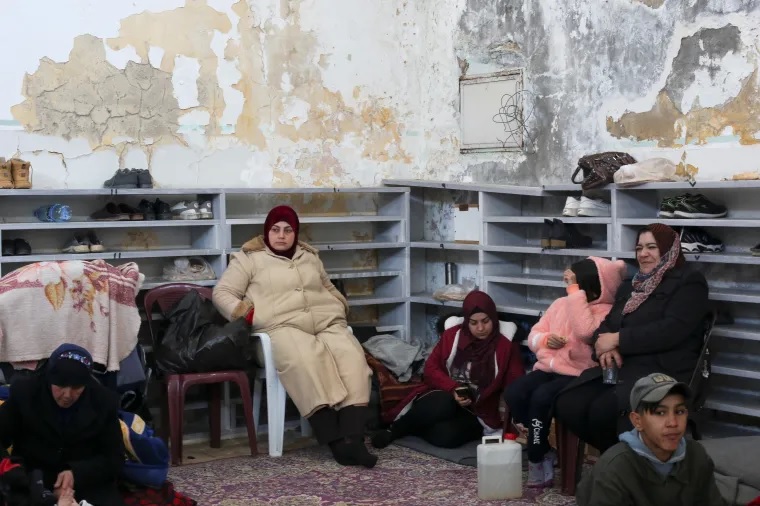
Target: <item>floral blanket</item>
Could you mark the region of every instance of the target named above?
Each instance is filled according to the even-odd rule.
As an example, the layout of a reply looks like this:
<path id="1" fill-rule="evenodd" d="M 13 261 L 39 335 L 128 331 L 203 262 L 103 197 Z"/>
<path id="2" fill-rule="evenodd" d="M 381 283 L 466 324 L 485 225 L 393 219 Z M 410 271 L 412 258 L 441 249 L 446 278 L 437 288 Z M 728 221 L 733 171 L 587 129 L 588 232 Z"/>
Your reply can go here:
<path id="1" fill-rule="evenodd" d="M 136 345 L 141 321 L 135 299 L 144 279 L 134 262 L 114 267 L 103 260 L 82 261 L 40 262 L 22 267 L 0 278 L 0 362 L 19 362 L 45 359 L 63 342 L 78 344 L 90 351 L 95 362 L 105 365 L 108 371 L 115 371 Z"/>

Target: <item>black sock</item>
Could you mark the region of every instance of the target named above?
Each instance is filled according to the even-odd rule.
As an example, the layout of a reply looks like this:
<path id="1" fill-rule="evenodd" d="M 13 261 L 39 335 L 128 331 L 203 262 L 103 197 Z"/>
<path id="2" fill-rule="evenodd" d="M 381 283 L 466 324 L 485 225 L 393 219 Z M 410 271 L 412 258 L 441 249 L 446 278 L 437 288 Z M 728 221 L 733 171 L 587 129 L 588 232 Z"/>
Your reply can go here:
<path id="1" fill-rule="evenodd" d="M 368 451 L 362 438 L 358 438 L 347 442 L 349 450 L 354 460 L 359 464 L 367 468 L 371 468 L 376 465 L 378 458 L 377 456 L 372 454 Z"/>
<path id="2" fill-rule="evenodd" d="M 360 465 L 355 459 L 345 438 L 330 442 L 328 445 L 336 462 L 343 466 Z"/>
<path id="3" fill-rule="evenodd" d="M 396 438 L 391 430 L 385 430 L 379 431 L 372 435 L 371 439 L 371 443 L 374 448 L 380 449 L 384 448 L 391 444 Z"/>

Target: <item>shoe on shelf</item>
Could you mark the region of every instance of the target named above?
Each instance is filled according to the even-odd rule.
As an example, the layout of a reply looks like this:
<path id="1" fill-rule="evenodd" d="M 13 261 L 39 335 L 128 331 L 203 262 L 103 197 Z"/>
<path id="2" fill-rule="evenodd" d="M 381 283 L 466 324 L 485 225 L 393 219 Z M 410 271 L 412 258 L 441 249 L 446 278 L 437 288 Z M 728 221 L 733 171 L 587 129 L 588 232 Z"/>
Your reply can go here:
<path id="1" fill-rule="evenodd" d="M 544 219 L 544 223 L 542 227 L 541 244 L 541 248 L 548 249 L 552 248 L 552 240 L 554 228 L 553 220 L 549 219 Z"/>
<path id="2" fill-rule="evenodd" d="M 32 251 L 29 243 L 23 239 L 17 238 L 13 241 L 14 255 L 21 256 L 31 255 Z"/>
<path id="3" fill-rule="evenodd" d="M 49 206 L 42 206 L 36 209 L 33 214 L 42 222 L 65 222 L 70 221 L 72 216 L 70 207 L 68 205 L 60 204 L 54 204 Z"/>
<path id="4" fill-rule="evenodd" d="M 0 189 L 13 189 L 14 185 L 11 168 L 11 162 L 7 161 L 3 158 L 0 158 Z"/>
<path id="5" fill-rule="evenodd" d="M 686 193 L 682 195 L 664 198 L 661 202 L 659 210 L 657 216 L 661 218 L 673 218 L 675 217 L 674 213 L 676 205 L 683 199 L 687 199 L 692 197 L 692 194 Z"/>
<path id="6" fill-rule="evenodd" d="M 591 246 L 592 242 L 592 238 L 584 235 L 580 233 L 575 225 L 571 224 L 566 224 L 558 219 L 553 219 L 552 232 L 550 241 L 551 249 L 578 248 L 586 248 Z"/>
<path id="7" fill-rule="evenodd" d="M 578 213 L 581 201 L 574 197 L 568 196 L 565 203 L 562 213 L 563 216 L 568 217 L 573 217 L 578 216 Z"/>
<path id="8" fill-rule="evenodd" d="M 760 256 L 760 243 L 754 246 L 755 247 L 750 248 L 750 253 L 751 251 L 752 256 Z"/>
<path id="9" fill-rule="evenodd" d="M 122 214 L 127 214 L 130 220 L 135 221 L 141 221 L 145 219 L 144 214 L 137 208 L 135 208 L 126 204 L 120 203 L 118 206 L 119 212 Z"/>
<path id="10" fill-rule="evenodd" d="M 682 252 L 687 253 L 697 253 L 708 252 L 715 253 L 724 251 L 725 247 L 721 241 L 707 233 L 704 229 L 697 227 L 683 227 L 680 232 L 681 248 Z"/>
<path id="11" fill-rule="evenodd" d="M 109 202 L 101 209 L 92 213 L 89 219 L 96 221 L 126 221 L 130 220 L 130 214 L 123 212 L 117 204 L 113 202 Z"/>
<path id="12" fill-rule="evenodd" d="M 150 173 L 147 169 L 132 169 L 136 174 L 139 188 L 153 188 L 154 183 L 152 177 Z"/>
<path id="13" fill-rule="evenodd" d="M 201 219 L 213 219 L 213 212 L 212 203 L 210 200 L 207 200 L 199 202 L 199 214 Z"/>
<path id="14" fill-rule="evenodd" d="M 14 241 L 12 240 L 2 240 L 2 256 L 15 256 Z"/>
<path id="15" fill-rule="evenodd" d="M 31 162 L 15 158 L 10 160 L 11 170 L 15 190 L 16 189 L 32 189 L 31 176 Z"/>
<path id="16" fill-rule="evenodd" d="M 172 219 L 172 212 L 171 208 L 168 203 L 164 202 L 157 198 L 153 206 L 154 208 L 155 216 L 157 220 L 168 220 Z"/>
<path id="17" fill-rule="evenodd" d="M 577 211 L 577 216 L 582 217 L 611 217 L 611 205 L 601 199 L 593 199 L 583 196 L 582 196 L 579 203 L 579 207 Z"/>
<path id="18" fill-rule="evenodd" d="M 197 201 L 181 201 L 171 207 L 171 211 L 172 219 L 177 220 L 196 220 L 200 218 L 199 206 Z"/>
<path id="19" fill-rule="evenodd" d="M 86 253 L 90 252 L 89 245 L 87 241 L 83 236 L 79 235 L 74 235 L 65 245 L 62 249 L 63 252 L 68 253 Z"/>
<path id="20" fill-rule="evenodd" d="M 101 252 L 105 251 L 105 248 L 100 240 L 97 236 L 94 231 L 90 230 L 87 234 L 85 240 L 88 244 L 90 252 Z"/>
<path id="21" fill-rule="evenodd" d="M 128 169 L 118 169 L 110 179 L 104 181 L 103 186 L 105 188 L 120 188 L 122 189 L 139 188 L 139 183 L 138 174 L 132 170 Z"/>
<path id="22" fill-rule="evenodd" d="M 138 205 L 138 210 L 143 216 L 144 220 L 151 221 L 156 220 L 156 213 L 154 208 L 154 204 L 149 201 L 143 198 Z"/>
<path id="23" fill-rule="evenodd" d="M 701 194 L 685 196 L 675 204 L 673 213 L 675 218 L 702 219 L 708 219 L 721 218 L 727 216 L 727 208 L 722 205 L 713 203 Z"/>

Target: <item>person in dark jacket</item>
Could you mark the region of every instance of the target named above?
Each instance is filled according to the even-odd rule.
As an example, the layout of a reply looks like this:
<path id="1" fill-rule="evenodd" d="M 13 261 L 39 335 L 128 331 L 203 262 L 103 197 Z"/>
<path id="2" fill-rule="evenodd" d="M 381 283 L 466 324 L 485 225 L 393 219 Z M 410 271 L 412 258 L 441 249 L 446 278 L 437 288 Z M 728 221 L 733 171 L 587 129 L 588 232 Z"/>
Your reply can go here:
<path id="1" fill-rule="evenodd" d="M 0 447 L 4 449 L 12 446 L 13 459 L 20 459 L 27 473 L 41 471 L 45 488 L 51 491 L 56 497 L 65 498 L 73 493 L 78 501 L 85 500 L 95 506 L 119 506 L 124 504 L 117 488 L 117 477 L 124 461 L 124 448 L 118 413 L 118 399 L 92 376 L 92 357 L 84 348 L 71 344 L 63 344 L 52 353 L 44 369 L 33 375 L 19 378 L 11 384 L 9 400 L 0 407 Z"/>
<path id="2" fill-rule="evenodd" d="M 727 506 L 725 499 L 721 496 L 715 480 L 713 463 L 706 451 L 699 443 L 684 438 L 688 416 L 687 402 L 691 396 L 690 387 L 663 373 L 653 373 L 637 381 L 630 394 L 630 419 L 635 429 L 620 435 L 620 442 L 604 453 L 589 474 L 584 477 L 579 486 L 576 495 L 578 506 Z"/>
<path id="3" fill-rule="evenodd" d="M 632 281 L 621 286 L 611 310 L 592 338 L 595 358 L 601 365 L 584 371 L 558 395 L 555 405 L 555 417 L 582 440 L 603 452 L 615 444 L 619 433 L 630 430 L 631 426 L 626 416 L 631 388 L 637 380 L 653 372 L 663 372 L 683 382 L 688 382 L 696 366 L 703 342 L 703 323 L 708 310 L 708 288 L 704 275 L 686 266 L 678 234 L 671 228 L 662 224 L 651 224 L 638 233 L 636 252 L 639 269 Z M 603 384 L 602 369 L 611 366 L 619 367 L 617 385 Z"/>

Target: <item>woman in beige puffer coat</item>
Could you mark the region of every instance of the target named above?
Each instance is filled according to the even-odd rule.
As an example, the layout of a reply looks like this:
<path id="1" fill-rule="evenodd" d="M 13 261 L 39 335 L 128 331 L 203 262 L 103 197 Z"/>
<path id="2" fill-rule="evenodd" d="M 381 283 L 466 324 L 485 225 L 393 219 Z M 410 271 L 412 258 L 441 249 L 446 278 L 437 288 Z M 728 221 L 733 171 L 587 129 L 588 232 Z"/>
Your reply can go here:
<path id="1" fill-rule="evenodd" d="M 364 444 L 364 426 L 367 421 L 371 371 L 367 365 L 362 348 L 348 328 L 346 317 L 348 310 L 347 301 L 329 280 L 316 249 L 298 240 L 299 219 L 294 210 L 287 206 L 278 206 L 271 210 L 265 221 L 264 234 L 245 243 L 240 252 L 235 253 L 213 292 L 213 301 L 218 310 L 230 320 L 246 316 L 256 331 L 267 332 L 271 337 L 273 356 L 280 380 L 302 415 L 308 418 L 320 443 L 329 445 L 337 462 L 344 465 L 374 466 L 378 457 L 369 453 Z"/>

